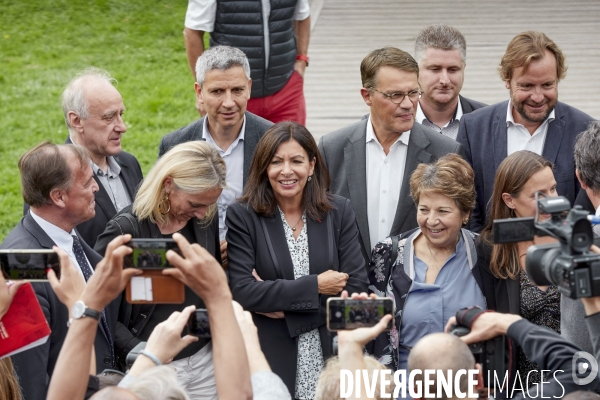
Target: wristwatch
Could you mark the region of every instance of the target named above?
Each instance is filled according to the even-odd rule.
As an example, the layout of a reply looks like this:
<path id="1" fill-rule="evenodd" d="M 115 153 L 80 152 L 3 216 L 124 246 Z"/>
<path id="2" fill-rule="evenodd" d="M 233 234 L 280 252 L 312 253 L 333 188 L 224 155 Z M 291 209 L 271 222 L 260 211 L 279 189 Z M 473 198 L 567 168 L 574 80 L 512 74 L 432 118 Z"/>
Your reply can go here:
<path id="1" fill-rule="evenodd" d="M 95 319 L 97 322 L 101 316 L 101 312 L 99 311 L 88 308 L 83 301 L 80 300 L 75 303 L 71 311 L 71 317 L 66 325 L 69 327 L 73 320 L 78 319 L 85 317 L 89 317 Z"/>

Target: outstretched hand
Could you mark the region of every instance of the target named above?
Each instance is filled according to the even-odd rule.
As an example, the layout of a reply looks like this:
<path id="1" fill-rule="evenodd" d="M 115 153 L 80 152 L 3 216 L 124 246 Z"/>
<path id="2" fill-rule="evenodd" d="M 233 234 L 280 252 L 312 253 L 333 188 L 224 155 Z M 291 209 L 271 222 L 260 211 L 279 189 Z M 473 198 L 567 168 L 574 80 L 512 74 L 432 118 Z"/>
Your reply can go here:
<path id="1" fill-rule="evenodd" d="M 384 315 L 377 324 L 371 327 L 365 327 L 352 330 L 342 330 L 338 331 L 338 340 L 340 352 L 344 346 L 352 343 L 363 347 L 370 341 L 378 336 L 385 331 L 392 318 L 392 314 Z M 353 293 L 351 297 L 354 300 L 358 300 L 377 299 L 377 295 L 373 294 L 368 295 L 364 293 Z M 348 299 L 348 293 L 344 290 L 340 296 L 344 299 Z"/>
<path id="2" fill-rule="evenodd" d="M 478 316 L 472 324 L 470 333 L 464 336 L 460 337 L 467 344 L 475 343 L 487 340 L 497 336 L 506 334 L 511 324 L 523 318 L 521 316 L 513 314 L 506 314 L 494 312 L 484 312 Z M 452 325 L 456 324 L 456 317 L 451 317 L 448 321 L 445 328 L 445 332 L 449 332 Z"/>
<path id="3" fill-rule="evenodd" d="M 83 275 L 77 270 L 69 256 L 65 251 L 53 245 L 54 252 L 56 252 L 60 260 L 60 279 L 58 279 L 55 273 L 52 269 L 48 269 L 47 272 L 48 280 L 53 290 L 59 299 L 67 308 L 70 311 L 75 303 L 80 299 L 84 291 L 86 284 Z"/>
<path id="4" fill-rule="evenodd" d="M 123 269 L 123 258 L 132 252 L 131 248 L 124 245 L 131 240 L 131 234 L 116 236 L 108 245 L 105 253 L 105 257 L 98 263 L 92 276 L 88 281 L 82 297 L 83 302 L 89 307 L 95 310 L 101 310 L 119 295 L 133 276 L 142 274 L 144 272 L 135 268 L 129 268 Z"/>
<path id="5" fill-rule="evenodd" d="M 188 321 L 190 316 L 195 311 L 196 307 L 192 305 L 187 307 L 181 312 L 175 312 L 170 315 L 168 319 L 160 323 L 155 327 L 147 341 L 146 349 L 153 354 L 164 364 L 168 363 L 181 351 L 190 344 L 198 340 L 195 336 L 188 335 L 181 337 L 182 332 Z"/>

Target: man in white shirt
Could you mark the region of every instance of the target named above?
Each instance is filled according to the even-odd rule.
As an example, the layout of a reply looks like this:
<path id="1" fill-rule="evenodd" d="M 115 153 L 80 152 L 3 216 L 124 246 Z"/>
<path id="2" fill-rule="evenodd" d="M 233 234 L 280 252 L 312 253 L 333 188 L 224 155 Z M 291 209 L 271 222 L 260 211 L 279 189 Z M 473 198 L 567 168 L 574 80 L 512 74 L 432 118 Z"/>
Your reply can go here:
<path id="1" fill-rule="evenodd" d="M 372 248 L 380 241 L 391 235 L 396 235 L 417 227 L 415 204 L 410 196 L 409 180 L 412 173 L 419 163 L 429 163 L 448 153 L 454 152 L 463 155 L 464 151 L 457 142 L 415 122 L 415 114 L 421 91 L 418 81 L 420 67 L 411 55 L 397 48 L 387 47 L 373 51 L 363 59 L 360 67 L 362 81 L 361 96 L 370 109 L 369 117 L 349 126 L 323 136 L 318 145 L 331 175 L 330 192 L 351 199 L 360 234 L 362 251 L 366 262 L 370 260 Z"/>
<path id="2" fill-rule="evenodd" d="M 485 104 L 464 97 L 459 94 L 463 86 L 466 63 L 466 40 L 460 31 L 447 25 L 431 25 L 421 31 L 416 39 L 414 56 L 419 65 L 419 82 L 424 94 L 419 101 L 415 121 L 455 140 L 458 133 L 459 122 L 463 115 L 485 106 Z"/>
<path id="3" fill-rule="evenodd" d="M 227 207 L 241 195 L 249 173 L 250 165 L 255 148 L 263 134 L 274 124 L 246 110 L 252 84 L 248 59 L 241 50 L 228 46 L 215 46 L 205 51 L 196 64 L 197 81 L 194 85 L 198 100 L 206 110 L 206 116 L 186 126 L 163 137 L 159 147 L 159 157 L 178 144 L 194 140 L 204 140 L 214 145 L 219 151 L 227 166 L 227 185 L 218 200 L 218 211 L 222 261 L 226 266 L 227 258 L 225 236 L 226 232 L 225 219 Z"/>
<path id="4" fill-rule="evenodd" d="M 575 175 L 573 156 L 573 148 L 577 134 L 585 130 L 592 117 L 576 109 L 558 101 L 558 83 L 567 74 L 564 55 L 558 46 L 542 32 L 527 31 L 516 35 L 509 44 L 500 64 L 500 75 L 509 91 L 510 99 L 475 111 L 462 117 L 460 122 L 457 141 L 465 147 L 467 159 L 474 169 L 477 194 L 477 204 L 471 215 L 471 230 L 480 231 L 486 223 L 486 208 L 493 189 L 496 169 L 505 157 L 518 150 L 530 150 L 545 157 L 555 165 L 553 171 L 557 184 L 557 194 L 567 197 L 572 204 L 580 187 Z"/>
<path id="5" fill-rule="evenodd" d="M 203 32 L 211 32 L 210 45 L 226 45 L 236 47 L 244 51 L 250 61 L 252 84 L 252 98 L 247 105 L 249 111 L 275 123 L 290 120 L 305 125 L 306 109 L 303 87 L 304 72 L 309 62 L 307 54 L 310 35 L 310 10 L 308 0 L 258 0 L 241 2 L 218 0 L 189 0 L 185 23 L 184 35 L 187 55 L 191 71 L 195 76 L 195 66 L 199 56 L 204 52 Z M 197 101 L 197 107 L 202 116 L 206 113 L 202 104 Z"/>
<path id="6" fill-rule="evenodd" d="M 15 228 L 8 234 L 0 248 L 5 249 L 50 249 L 55 245 L 65 251 L 86 280 L 91 276 L 96 265 L 102 258 L 83 241 L 75 230 L 76 225 L 95 217 L 95 193 L 99 190 L 86 152 L 82 147 L 71 145 L 57 145 L 47 142 L 43 142 L 24 154 L 19 161 L 23 197 L 30 209 Z M 69 312 L 56 296 L 48 283 L 32 283 L 38 300 L 52 330 L 50 337 L 46 343 L 13 356 L 16 371 L 26 400 L 46 399 L 47 385 L 54 369 L 62 344 L 66 336 Z M 95 310 L 100 320 L 94 346 L 97 372 L 116 367 L 113 346 L 120 298 L 102 310 Z"/>

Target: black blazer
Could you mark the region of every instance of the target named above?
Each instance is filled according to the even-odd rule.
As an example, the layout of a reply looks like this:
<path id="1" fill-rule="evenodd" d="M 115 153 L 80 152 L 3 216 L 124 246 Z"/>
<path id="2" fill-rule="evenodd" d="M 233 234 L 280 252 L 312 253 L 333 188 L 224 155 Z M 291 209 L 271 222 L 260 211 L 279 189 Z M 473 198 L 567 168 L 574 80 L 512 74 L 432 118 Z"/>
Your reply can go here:
<path id="1" fill-rule="evenodd" d="M 483 103 L 464 97 L 461 95 L 459 95 L 459 99 L 462 108 L 463 114 L 467 114 L 480 108 L 487 106 L 487 104 Z"/>
<path id="2" fill-rule="evenodd" d="M 52 332 L 47 342 L 42 345 L 20 353 L 12 357 L 25 400 L 46 400 L 47 387 L 68 330 L 67 325 L 69 318 L 69 312 L 53 291 L 49 283 L 32 283 L 38 300 L 50 327 Z M 16 227 L 9 233 L 0 247 L 2 249 L 51 249 L 54 243 L 35 221 L 28 211 Z M 96 360 L 96 368 L 99 373 L 106 369 L 111 367 L 111 350 L 106 334 L 99 323 L 94 345 Z M 120 296 L 105 308 L 106 318 L 113 338 L 115 333 Z M 83 250 L 94 269 L 102 257 L 91 249 L 86 243 L 82 242 Z"/>
<path id="3" fill-rule="evenodd" d="M 76 228 L 81 237 L 93 248 L 98 237 L 104 230 L 107 224 L 117 212 L 117 211 L 106 190 L 94 172 L 94 178 L 98 184 L 99 188 L 95 195 L 95 217 L 78 225 Z M 142 171 L 138 161 L 132 154 L 123 151 L 113 158 L 121 168 L 121 176 L 125 187 L 132 202 L 135 198 L 138 188 L 143 178 Z M 73 144 L 69 137 L 67 137 L 65 144 Z"/>
<path id="4" fill-rule="evenodd" d="M 260 139 L 269 128 L 275 124 L 247 111 L 245 112 L 246 122 L 244 140 L 244 156 L 243 179 L 244 186 L 246 183 L 253 155 L 257 145 Z M 205 117 L 193 122 L 188 125 L 166 135 L 162 139 L 159 146 L 159 158 L 174 146 L 186 142 L 196 140 L 204 140 L 203 135 L 203 126 Z"/>
<path id="5" fill-rule="evenodd" d="M 146 326 L 156 308 L 161 306 L 156 304 L 140 305 L 133 305 L 127 302 L 124 295 L 120 305 L 119 316 L 114 337 L 115 353 L 121 367 L 124 367 L 126 356 L 140 341 L 139 337 Z M 137 235 L 133 234 L 136 230 L 126 218 L 121 215 L 125 213 L 131 213 L 132 206 L 128 206 L 122 210 L 108 223 L 104 232 L 99 236 L 94 249 L 100 254 L 104 255 L 107 247 L 111 240 L 122 234 L 131 234 L 135 238 L 163 238 L 157 225 L 148 220 L 138 221 Z M 208 226 L 201 225 L 196 218 L 190 219 L 187 225 L 191 224 L 197 243 L 203 247 L 221 263 L 219 236 L 218 216 L 215 215 Z M 202 304 L 196 306 L 202 309 Z"/>
<path id="6" fill-rule="evenodd" d="M 326 296 L 318 293 L 317 275 L 328 270 L 333 270 L 348 273 L 350 277 L 345 288 L 349 293 L 366 291 L 368 284 L 366 272 L 366 263 L 362 257 L 354 213 L 349 200 L 331 195 L 333 208 L 322 220 L 314 220 L 307 217 L 310 275 L 295 280 L 292 261 L 287 244 L 279 211 L 268 217 L 261 217 L 245 204 L 236 203 L 229 206 L 226 218 L 230 284 L 234 298 L 247 310 L 252 312 L 263 351 L 273 371 L 283 379 L 292 395 L 295 389 L 297 350 L 297 339 L 300 334 L 318 328 L 324 357 L 331 356 L 331 333 L 326 328 Z M 284 311 L 285 319 L 274 319 L 254 313 Z M 254 268 L 264 282 L 257 282 L 251 274 Z"/>

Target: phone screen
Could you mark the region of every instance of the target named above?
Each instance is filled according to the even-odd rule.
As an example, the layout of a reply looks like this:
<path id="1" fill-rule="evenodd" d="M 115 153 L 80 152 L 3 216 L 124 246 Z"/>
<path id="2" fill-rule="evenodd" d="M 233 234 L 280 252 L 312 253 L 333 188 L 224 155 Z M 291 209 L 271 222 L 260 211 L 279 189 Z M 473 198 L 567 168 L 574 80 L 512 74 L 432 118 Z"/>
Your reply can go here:
<path id="1" fill-rule="evenodd" d="M 371 327 L 378 323 L 384 315 L 393 314 L 393 300 L 389 298 L 385 298 L 365 300 L 358 300 L 335 298 L 330 298 L 327 303 L 328 329 L 332 331 L 339 330 L 349 330 L 364 327 Z M 391 324 L 388 328 L 390 330 Z"/>
<path id="2" fill-rule="evenodd" d="M 209 321 L 208 313 L 206 309 L 196 309 L 190 316 L 187 327 L 188 327 L 188 333 L 193 336 L 201 338 L 210 338 L 211 336 Z"/>
<path id="3" fill-rule="evenodd" d="M 166 252 L 171 249 L 181 254 L 179 249 L 175 241 L 171 239 L 132 239 L 127 245 L 133 249 L 132 253 L 124 258 L 124 264 L 125 268 L 156 269 L 162 269 L 172 267 L 166 258 Z"/>
<path id="4" fill-rule="evenodd" d="M 8 249 L 4 250 L 0 250 L 0 262 L 3 273 L 11 280 L 47 281 L 47 276 L 46 269 L 53 269 L 58 279 L 60 277 L 60 261 L 57 254 L 51 250 L 39 249 L 41 250 L 21 249 Z"/>

